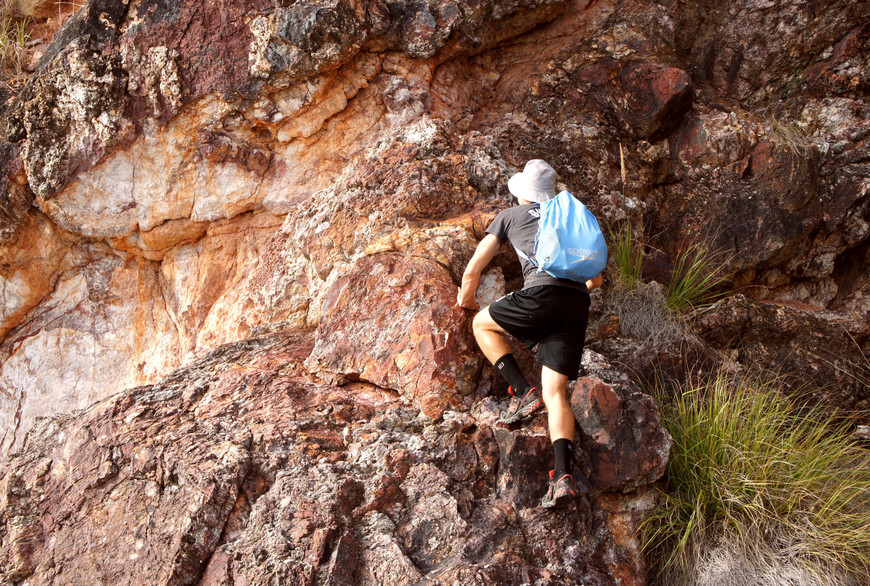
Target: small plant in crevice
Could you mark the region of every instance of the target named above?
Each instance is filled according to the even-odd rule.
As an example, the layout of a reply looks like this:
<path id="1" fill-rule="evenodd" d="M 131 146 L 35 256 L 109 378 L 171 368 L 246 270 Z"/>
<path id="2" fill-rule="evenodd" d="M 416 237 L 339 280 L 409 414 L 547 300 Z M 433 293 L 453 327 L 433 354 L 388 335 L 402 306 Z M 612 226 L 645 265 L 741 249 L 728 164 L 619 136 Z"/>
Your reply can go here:
<path id="1" fill-rule="evenodd" d="M 706 304 L 715 298 L 709 293 L 724 282 L 724 271 L 726 263 L 725 255 L 714 250 L 708 241 L 702 240 L 696 242 L 677 254 L 673 267 L 671 280 L 668 286 L 666 296 L 666 305 L 675 312 L 681 312 L 687 309 L 693 309 Z"/>
<path id="2" fill-rule="evenodd" d="M 775 145 L 788 151 L 793 155 L 797 157 L 805 157 L 811 152 L 814 147 L 814 143 L 808 133 L 800 127 L 794 123 L 783 123 L 772 117 L 769 122 L 769 127 L 768 134 L 774 144 Z"/>
<path id="3" fill-rule="evenodd" d="M 26 64 L 24 61 L 27 49 L 27 43 L 30 39 L 29 24 L 28 19 L 18 19 L 7 15 L 0 18 L 0 63 L 5 74 L 18 74 L 22 72 Z"/>
<path id="4" fill-rule="evenodd" d="M 608 228 L 609 243 L 608 247 L 609 255 L 611 259 L 615 277 L 626 287 L 633 288 L 641 282 L 643 265 L 645 257 L 645 253 L 643 245 L 634 235 L 631 221 L 626 219 L 615 223 Z"/>
<path id="5" fill-rule="evenodd" d="M 791 89 L 798 87 L 805 81 L 803 74 L 806 69 L 814 60 L 817 54 L 815 51 L 810 51 L 807 56 L 800 65 L 796 67 L 791 77 L 784 86 L 780 93 L 780 97 L 784 97 L 789 93 Z"/>
<path id="6" fill-rule="evenodd" d="M 701 384 L 658 390 L 663 424 L 674 440 L 666 472 L 667 488 L 666 505 L 646 518 L 642 526 L 646 556 L 657 584 L 793 584 L 858 585 L 870 574 L 870 451 L 854 442 L 849 423 L 820 408 L 802 408 L 781 393 L 776 382 L 757 382 L 722 373 Z"/>

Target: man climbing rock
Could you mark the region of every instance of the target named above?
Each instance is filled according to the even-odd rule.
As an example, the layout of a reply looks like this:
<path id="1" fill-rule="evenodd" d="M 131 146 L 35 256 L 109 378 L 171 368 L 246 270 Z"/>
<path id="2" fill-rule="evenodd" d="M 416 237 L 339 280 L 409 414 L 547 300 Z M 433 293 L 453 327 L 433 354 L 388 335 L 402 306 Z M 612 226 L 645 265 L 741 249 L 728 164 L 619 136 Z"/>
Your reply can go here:
<path id="1" fill-rule="evenodd" d="M 590 301 L 589 290 L 600 286 L 603 280 L 600 274 L 586 283 L 557 278 L 541 271 L 527 258 L 520 258 L 524 279 L 524 287 L 503 297 L 477 313 L 473 321 L 473 332 L 482 352 L 508 383 L 511 401 L 501 415 L 502 422 L 511 423 L 528 418 L 545 405 L 547 409 L 549 430 L 555 453 L 555 467 L 551 472 L 547 492 L 542 501 L 544 507 L 567 507 L 577 495 L 588 491 L 588 483 L 583 473 L 572 474 L 574 419 L 567 397 L 567 382 L 578 377 L 583 350 Z M 507 240 L 526 257 L 533 256 L 540 215 L 539 203 L 555 198 L 556 171 L 542 159 L 529 160 L 523 171 L 512 176 L 508 182 L 509 191 L 518 199 L 518 204 L 501 212 L 493 221 L 465 269 L 456 301 L 461 308 L 479 309 L 475 296 L 482 272 Z M 538 344 L 537 359 L 541 366 L 541 394 L 527 382 L 513 355 L 508 334 L 530 348 Z"/>

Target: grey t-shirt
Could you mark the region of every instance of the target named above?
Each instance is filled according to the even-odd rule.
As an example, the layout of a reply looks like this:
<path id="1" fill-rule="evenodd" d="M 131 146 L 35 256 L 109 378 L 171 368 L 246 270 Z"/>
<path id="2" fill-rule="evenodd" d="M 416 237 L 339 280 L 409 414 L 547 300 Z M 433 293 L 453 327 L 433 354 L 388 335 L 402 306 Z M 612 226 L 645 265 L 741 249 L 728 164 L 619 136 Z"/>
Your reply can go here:
<path id="1" fill-rule="evenodd" d="M 501 243 L 508 241 L 529 257 L 533 257 L 540 216 L 539 204 L 531 203 L 516 206 L 506 209 L 499 213 L 486 232 L 497 237 Z M 530 262 L 518 256 L 521 264 L 524 280 L 524 288 L 542 285 L 555 285 L 587 291 L 585 283 L 554 277 L 545 272 L 538 273 L 537 267 Z"/>

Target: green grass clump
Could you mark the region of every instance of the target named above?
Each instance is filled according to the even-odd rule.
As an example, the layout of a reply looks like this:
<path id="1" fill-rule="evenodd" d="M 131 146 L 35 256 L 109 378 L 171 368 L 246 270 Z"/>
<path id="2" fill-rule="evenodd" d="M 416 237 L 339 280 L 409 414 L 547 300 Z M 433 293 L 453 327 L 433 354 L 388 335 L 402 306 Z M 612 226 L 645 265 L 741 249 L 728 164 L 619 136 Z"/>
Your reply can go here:
<path id="1" fill-rule="evenodd" d="M 617 279 L 628 288 L 633 288 L 640 284 L 645 253 L 642 243 L 633 235 L 631 223 L 627 220 L 623 220 L 609 227 L 609 238 L 608 251 Z"/>
<path id="2" fill-rule="evenodd" d="M 720 375 L 704 385 L 676 390 L 676 396 L 662 397 L 663 424 L 674 439 L 666 474 L 668 484 L 667 505 L 646 519 L 643 526 L 646 552 L 653 572 L 663 584 L 694 584 L 712 558 L 708 554 L 724 543 L 752 558 L 763 550 L 773 552 L 762 565 L 790 566 L 815 577 L 819 584 L 861 584 L 870 574 L 870 452 L 854 442 L 848 425 L 819 409 L 797 410 L 797 405 L 777 392 L 774 384 L 751 384 Z M 773 575 L 770 567 L 749 569 L 750 583 L 769 584 L 759 576 Z"/>
<path id="3" fill-rule="evenodd" d="M 5 14 L 0 20 L 0 66 L 5 74 L 17 75 L 24 71 L 27 47 L 27 43 L 30 39 L 30 27 L 27 19 L 21 19 Z"/>
<path id="4" fill-rule="evenodd" d="M 669 308 L 676 312 L 694 308 L 710 300 L 709 292 L 722 283 L 725 261 L 723 255 L 715 252 L 705 241 L 699 241 L 677 255 L 674 265 L 671 281 L 666 291 L 666 303 Z"/>

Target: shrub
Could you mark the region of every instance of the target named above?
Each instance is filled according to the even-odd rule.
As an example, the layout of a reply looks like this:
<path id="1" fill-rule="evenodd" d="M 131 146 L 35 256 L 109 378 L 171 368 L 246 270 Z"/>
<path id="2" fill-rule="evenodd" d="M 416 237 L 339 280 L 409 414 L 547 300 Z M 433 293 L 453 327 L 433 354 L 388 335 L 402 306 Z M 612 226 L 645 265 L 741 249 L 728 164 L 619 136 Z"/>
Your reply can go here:
<path id="1" fill-rule="evenodd" d="M 775 383 L 754 384 L 719 375 L 705 385 L 677 390 L 670 399 L 661 391 L 663 424 L 675 440 L 666 472 L 668 486 L 667 505 L 646 519 L 643 526 L 646 553 L 653 573 L 661 584 L 864 584 L 870 572 L 870 453 L 853 441 L 849 425 L 818 408 L 800 409 L 777 391 Z"/>

